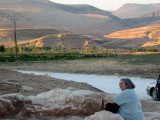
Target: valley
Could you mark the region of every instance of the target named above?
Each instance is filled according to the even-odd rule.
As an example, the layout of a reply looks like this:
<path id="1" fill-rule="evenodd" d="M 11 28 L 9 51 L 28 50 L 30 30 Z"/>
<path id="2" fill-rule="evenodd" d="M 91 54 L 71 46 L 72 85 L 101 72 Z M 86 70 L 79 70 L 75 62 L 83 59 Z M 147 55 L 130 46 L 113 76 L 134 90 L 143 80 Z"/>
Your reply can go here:
<path id="1" fill-rule="evenodd" d="M 56 47 L 74 48 L 78 48 L 86 49 L 86 42 L 88 47 L 93 45 L 99 48 L 103 48 L 116 49 L 114 48 L 123 49 L 135 49 L 142 48 L 147 49 L 154 48 L 159 50 L 159 31 L 160 17 L 158 4 L 143 5 L 129 4 L 123 6 L 116 11 L 115 12 L 111 12 L 99 9 L 93 6 L 87 5 L 65 5 L 52 2 L 48 0 L 36 0 L 34 1 L 30 0 L 26 2 L 26 0 L 15 0 L 14 2 L 9 0 L 1 0 L 0 3 L 0 44 L 6 47 L 14 47 L 13 23 L 12 19 L 18 19 L 17 23 L 17 44 L 24 46 L 49 47 L 53 48 Z M 145 7 L 150 7 L 149 10 L 144 11 Z M 61 34 L 61 38 L 57 37 Z M 124 13 L 126 16 L 122 17 Z M 129 16 L 133 13 L 132 17 Z M 149 11 L 151 9 L 153 11 Z"/>

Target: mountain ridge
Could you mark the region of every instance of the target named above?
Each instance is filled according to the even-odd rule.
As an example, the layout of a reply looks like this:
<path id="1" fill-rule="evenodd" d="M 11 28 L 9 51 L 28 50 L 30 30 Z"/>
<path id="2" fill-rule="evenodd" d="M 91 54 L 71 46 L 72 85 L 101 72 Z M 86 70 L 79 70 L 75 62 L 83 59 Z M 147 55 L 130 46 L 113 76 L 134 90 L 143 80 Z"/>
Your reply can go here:
<path id="1" fill-rule="evenodd" d="M 125 4 L 121 7 L 115 11 L 111 12 L 116 16 L 122 18 L 120 19 L 131 18 L 140 17 L 145 15 L 146 14 L 147 14 L 160 10 L 160 3 L 150 4 L 142 4 L 128 3 L 130 4 Z"/>
<path id="2" fill-rule="evenodd" d="M 103 33 L 108 31 L 108 33 L 111 32 L 118 30 L 123 29 L 123 25 L 121 24 L 122 20 L 117 17 L 113 15 L 112 14 L 112 13 L 101 10 L 92 6 L 84 6 L 80 6 L 81 12 L 80 11 L 78 15 L 77 6 L 63 5 L 51 2 L 47 0 L 35 0 L 37 1 L 29 0 L 15 0 L 10 2 L 9 0 L 0 0 L 0 7 L 3 12 L 2 8 L 8 9 L 9 11 L 14 11 L 13 15 L 11 12 L 6 16 L 12 16 L 14 19 L 15 14 L 18 14 L 24 16 L 25 18 L 30 20 L 28 23 L 34 26 L 47 26 L 60 29 L 71 30 L 72 32 L 87 33 L 95 34 L 98 32 L 99 35 L 102 31 Z M 88 14 L 94 14 L 97 12 L 89 12 L 93 10 L 96 11 L 101 15 L 103 15 L 108 16 L 104 19 L 92 16 L 85 16 Z M 65 8 L 70 8 L 67 12 Z M 71 11 L 75 11 L 76 10 L 76 14 Z M 111 29 L 107 29 L 108 25 Z M 59 7 L 63 7 L 63 9 L 61 8 Z M 82 9 L 87 8 L 84 10 Z M 17 18 L 20 19 L 21 21 L 21 18 Z M 88 11 L 85 10 L 88 9 Z"/>

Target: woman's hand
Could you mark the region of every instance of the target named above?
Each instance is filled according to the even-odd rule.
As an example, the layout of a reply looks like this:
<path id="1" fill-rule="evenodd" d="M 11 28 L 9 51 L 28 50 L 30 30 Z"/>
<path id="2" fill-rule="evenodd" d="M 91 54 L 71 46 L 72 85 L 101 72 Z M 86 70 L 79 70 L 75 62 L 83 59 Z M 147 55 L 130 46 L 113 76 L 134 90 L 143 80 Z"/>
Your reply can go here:
<path id="1" fill-rule="evenodd" d="M 113 100 L 113 98 L 112 98 L 108 100 L 108 103 L 113 103 L 111 104 L 115 103 Z"/>

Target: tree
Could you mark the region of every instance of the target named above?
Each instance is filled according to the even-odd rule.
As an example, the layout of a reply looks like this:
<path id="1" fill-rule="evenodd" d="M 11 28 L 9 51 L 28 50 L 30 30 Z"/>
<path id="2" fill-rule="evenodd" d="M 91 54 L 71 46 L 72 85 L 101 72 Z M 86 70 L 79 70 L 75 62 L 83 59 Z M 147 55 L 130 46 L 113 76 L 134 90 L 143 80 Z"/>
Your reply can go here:
<path id="1" fill-rule="evenodd" d="M 96 48 L 95 45 L 92 45 L 91 48 L 93 50 L 97 49 Z"/>
<path id="2" fill-rule="evenodd" d="M 1 45 L 0 48 L 0 52 L 5 52 L 5 48 L 4 45 Z"/>
<path id="3" fill-rule="evenodd" d="M 19 47 L 18 45 L 18 50 L 21 55 L 23 52 L 22 45 L 20 45 Z"/>

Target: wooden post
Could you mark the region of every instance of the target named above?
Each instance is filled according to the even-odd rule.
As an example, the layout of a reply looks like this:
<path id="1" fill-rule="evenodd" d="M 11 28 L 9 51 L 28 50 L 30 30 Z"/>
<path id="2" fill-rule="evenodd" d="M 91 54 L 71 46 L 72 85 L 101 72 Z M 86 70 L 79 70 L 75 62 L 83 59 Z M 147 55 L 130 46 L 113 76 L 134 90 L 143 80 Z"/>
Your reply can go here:
<path id="1" fill-rule="evenodd" d="M 17 46 L 17 39 L 16 26 L 16 21 L 17 23 L 18 19 L 12 19 L 14 22 L 14 34 L 15 46 L 16 58 L 17 60 L 17 55 L 18 51 Z"/>

